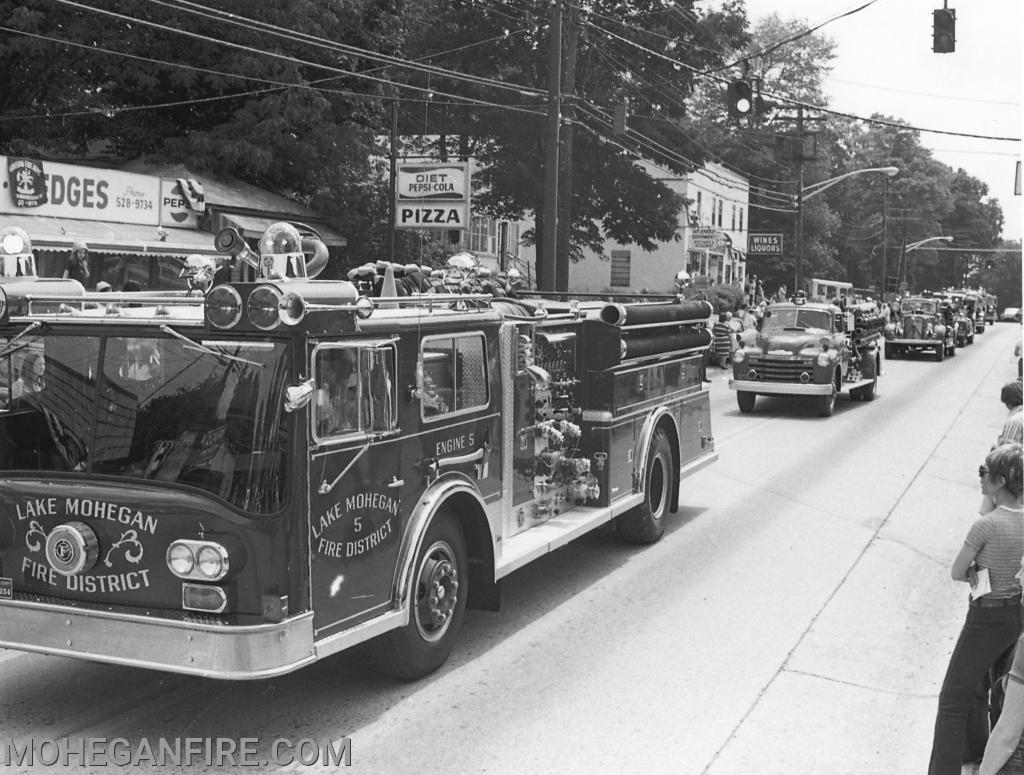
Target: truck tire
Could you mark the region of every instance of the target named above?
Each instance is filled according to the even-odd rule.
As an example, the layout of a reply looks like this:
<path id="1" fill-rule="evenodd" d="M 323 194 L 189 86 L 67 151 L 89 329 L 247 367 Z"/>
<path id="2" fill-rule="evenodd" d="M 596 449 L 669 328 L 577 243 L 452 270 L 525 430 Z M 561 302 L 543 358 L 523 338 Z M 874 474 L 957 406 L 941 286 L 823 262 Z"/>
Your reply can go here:
<path id="1" fill-rule="evenodd" d="M 668 435 L 663 428 L 658 428 L 651 439 L 647 454 L 644 487 L 644 499 L 641 505 L 624 514 L 617 519 L 618 532 L 627 541 L 640 544 L 653 544 L 662 538 L 665 528 L 665 518 L 672 505 L 670 501 L 673 491 L 673 459 Z"/>
<path id="2" fill-rule="evenodd" d="M 894 359 L 896 356 L 896 350 L 894 346 L 888 343 L 885 343 L 884 348 L 884 356 L 886 360 Z"/>
<path id="3" fill-rule="evenodd" d="M 936 360 L 940 362 L 944 360 L 946 353 L 946 348 L 944 343 L 939 345 L 936 349 Z"/>
<path id="4" fill-rule="evenodd" d="M 832 391 L 829 395 L 819 396 L 819 415 L 825 417 L 829 417 L 833 415 L 836 401 L 836 392 Z"/>
<path id="5" fill-rule="evenodd" d="M 468 596 L 468 560 L 464 536 L 455 515 L 443 509 L 437 513 L 427 530 L 421 550 L 416 559 L 410 599 L 410 620 L 406 626 L 386 633 L 378 638 L 372 657 L 378 670 L 399 679 L 412 680 L 424 677 L 441 666 L 449 655 L 462 622 Z"/>
<path id="6" fill-rule="evenodd" d="M 737 402 L 739 410 L 743 413 L 749 413 L 753 411 L 756 401 L 756 393 L 745 391 L 737 391 Z"/>

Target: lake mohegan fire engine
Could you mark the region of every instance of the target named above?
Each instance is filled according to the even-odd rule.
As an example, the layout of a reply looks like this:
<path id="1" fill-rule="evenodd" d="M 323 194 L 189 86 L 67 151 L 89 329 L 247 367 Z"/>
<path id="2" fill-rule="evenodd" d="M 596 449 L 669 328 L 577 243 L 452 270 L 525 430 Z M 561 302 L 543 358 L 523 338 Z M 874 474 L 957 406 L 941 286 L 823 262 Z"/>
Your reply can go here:
<path id="1" fill-rule="evenodd" d="M 467 605 L 497 610 L 498 580 L 529 562 L 608 522 L 627 540 L 650 544 L 662 535 L 666 516 L 677 508 L 682 478 L 716 459 L 700 365 L 708 341 L 708 303 L 574 304 L 459 294 L 366 298 L 349 282 L 314 279 L 323 251 L 289 224 L 277 224 L 265 236 L 256 255 L 234 234 L 218 240 L 234 258 L 188 265 L 198 289 L 186 293 L 87 293 L 76 281 L 7 278 L 0 289 L 0 646 L 222 678 L 253 678 L 285 673 L 373 637 L 380 666 L 397 676 L 420 677 L 444 663 Z"/>

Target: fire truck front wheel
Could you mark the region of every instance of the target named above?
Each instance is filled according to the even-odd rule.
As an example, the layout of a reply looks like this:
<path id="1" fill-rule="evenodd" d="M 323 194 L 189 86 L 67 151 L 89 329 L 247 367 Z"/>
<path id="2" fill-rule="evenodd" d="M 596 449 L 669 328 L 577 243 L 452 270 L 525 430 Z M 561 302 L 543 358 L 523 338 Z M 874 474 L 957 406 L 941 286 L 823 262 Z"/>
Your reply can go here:
<path id="1" fill-rule="evenodd" d="M 663 536 L 665 528 L 665 518 L 672 506 L 671 499 L 674 492 L 673 457 L 667 433 L 663 428 L 658 428 L 653 435 L 648 449 L 644 483 L 644 499 L 642 504 L 617 519 L 618 531 L 623 538 L 633 543 L 650 544 L 657 542 Z"/>
<path id="2" fill-rule="evenodd" d="M 743 413 L 749 413 L 753 411 L 756 401 L 757 394 L 749 391 L 737 391 L 736 397 L 739 410 Z"/>
<path id="3" fill-rule="evenodd" d="M 415 567 L 413 586 L 410 592 L 410 621 L 405 627 L 388 632 L 380 638 L 380 648 L 374 650 L 374 659 L 380 671 L 397 678 L 411 680 L 423 677 L 437 669 L 446 661 L 459 631 L 465 610 L 468 592 L 468 564 L 465 540 L 457 519 L 450 511 L 438 512 L 427 531 Z"/>

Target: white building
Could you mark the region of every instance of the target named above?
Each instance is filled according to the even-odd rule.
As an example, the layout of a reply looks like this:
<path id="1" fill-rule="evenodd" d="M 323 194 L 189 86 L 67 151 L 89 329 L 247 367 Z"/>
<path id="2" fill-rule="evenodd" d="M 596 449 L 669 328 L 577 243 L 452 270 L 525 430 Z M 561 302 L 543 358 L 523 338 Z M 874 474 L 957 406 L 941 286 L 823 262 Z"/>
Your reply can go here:
<path id="1" fill-rule="evenodd" d="M 746 250 L 749 215 L 749 183 L 746 178 L 716 163 L 708 163 L 703 168 L 683 177 L 675 176 L 667 170 L 648 164 L 644 165 L 650 175 L 690 201 L 689 210 L 680 212 L 676 241 L 659 243 L 653 251 L 647 252 L 635 245 L 621 245 L 609 239 L 602 257 L 587 249 L 582 260 L 569 265 L 569 290 L 579 293 L 673 292 L 675 274 L 681 270 L 688 271 L 695 285 L 743 283 L 746 275 Z M 519 257 L 531 266 L 535 265 L 536 248 L 523 246 Z M 523 232 L 532 225 L 528 223 L 522 227 Z"/>

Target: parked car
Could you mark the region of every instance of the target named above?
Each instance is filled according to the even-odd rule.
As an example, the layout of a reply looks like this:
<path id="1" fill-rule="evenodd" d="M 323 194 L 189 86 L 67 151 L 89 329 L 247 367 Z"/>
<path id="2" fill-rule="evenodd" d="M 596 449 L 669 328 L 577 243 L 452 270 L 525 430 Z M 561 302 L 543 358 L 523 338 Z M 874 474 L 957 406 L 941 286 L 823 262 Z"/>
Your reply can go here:
<path id="1" fill-rule="evenodd" d="M 1018 322 L 1018 323 L 1022 321 L 1022 312 L 1021 308 L 1009 307 L 1004 309 L 1000 317 L 1000 321 Z"/>

